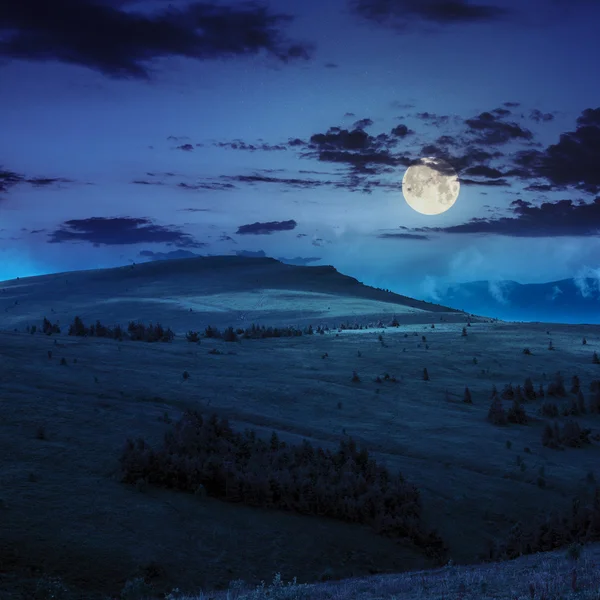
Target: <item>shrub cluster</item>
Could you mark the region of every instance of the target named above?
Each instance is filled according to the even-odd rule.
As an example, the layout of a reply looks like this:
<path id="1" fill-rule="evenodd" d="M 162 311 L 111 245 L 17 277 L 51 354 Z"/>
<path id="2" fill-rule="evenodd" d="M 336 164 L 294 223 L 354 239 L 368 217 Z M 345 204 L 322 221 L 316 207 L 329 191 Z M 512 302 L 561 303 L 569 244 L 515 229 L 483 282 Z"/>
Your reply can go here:
<path id="1" fill-rule="evenodd" d="M 576 421 L 570 420 L 563 424 L 562 432 L 560 431 L 558 423 L 555 421 L 553 427 L 547 422 L 542 435 L 542 442 L 544 446 L 556 449 L 565 446 L 574 448 L 583 446 L 590 443 L 589 438 L 591 431 L 589 428 L 582 429 Z"/>
<path id="2" fill-rule="evenodd" d="M 521 522 L 513 526 L 506 541 L 490 551 L 489 559 L 494 560 L 513 559 L 525 554 L 551 551 L 575 543 L 587 544 L 600 541 L 600 488 L 596 486 L 593 501 L 586 506 L 582 506 L 582 501 L 578 497 L 573 498 L 571 509 L 567 515 L 562 515 L 554 511 L 538 517 L 537 521 L 526 530 Z"/>
<path id="3" fill-rule="evenodd" d="M 112 328 L 104 325 L 98 320 L 87 328 L 79 316 L 76 316 L 68 329 L 68 335 L 73 336 L 80 336 L 101 337 L 115 339 L 121 341 L 126 338 L 135 341 L 139 340 L 149 342 L 160 341 L 164 341 L 168 342 L 172 341 L 175 335 L 170 328 L 165 329 L 160 323 L 145 325 L 140 322 L 130 322 L 126 333 L 120 325 L 116 325 Z"/>
<path id="4" fill-rule="evenodd" d="M 400 474 L 394 476 L 370 458 L 366 449 L 357 450 L 354 440 L 341 441 L 338 452 L 314 448 L 305 439 L 301 445 L 285 445 L 274 431 L 269 442 L 257 438 L 254 431 L 247 430 L 242 434 L 233 432 L 226 419 L 220 420 L 214 412 L 207 420 L 197 411 L 187 411 L 175 426 L 174 431 L 166 432 L 163 447 L 155 452 L 140 437 L 135 441 L 128 439 L 120 459 L 124 482 L 134 484 L 140 480 L 150 484 L 190 492 L 202 489 L 209 495 L 226 501 L 336 518 L 344 521 L 368 524 L 380 534 L 392 537 L 408 537 L 434 558 L 443 558 L 447 549 L 436 531 L 425 531 L 421 523 L 421 503 L 419 490 Z"/>

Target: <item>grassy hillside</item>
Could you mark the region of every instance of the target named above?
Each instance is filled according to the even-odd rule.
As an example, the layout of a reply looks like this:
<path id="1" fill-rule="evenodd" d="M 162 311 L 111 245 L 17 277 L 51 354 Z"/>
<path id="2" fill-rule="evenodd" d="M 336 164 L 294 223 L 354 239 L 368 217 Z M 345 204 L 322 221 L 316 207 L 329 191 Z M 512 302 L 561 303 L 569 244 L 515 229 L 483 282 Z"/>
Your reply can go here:
<path id="1" fill-rule="evenodd" d="M 564 558 L 570 539 L 557 554 L 562 571 L 542 555 L 495 566 L 481 564 L 494 548 L 526 553 L 526 536 L 516 535 L 553 510 L 570 516 L 575 495 L 583 506 L 593 503 L 600 456 L 600 415 L 590 410 L 595 398 L 593 382 L 600 379 L 600 365 L 593 363 L 593 352 L 600 352 L 600 327 L 554 326 L 468 321 L 462 313 L 403 310 L 396 304 L 381 328 L 341 329 L 330 317 L 328 330 L 287 337 L 250 338 L 238 334 L 236 342 L 204 335 L 211 314 L 180 309 L 178 335 L 169 343 L 68 335 L 68 325 L 78 313 L 61 318 L 61 333 L 41 333 L 43 315 L 54 321 L 51 311 L 26 313 L 26 306 L 44 302 L 35 278 L 2 284 L 6 294 L 19 293 L 20 326 L 9 323 L 0 334 L 0 469 L 0 590 L 7 599 L 32 597 L 42 576 L 60 576 L 73 598 L 116 598 L 129 580 L 145 577 L 157 599 L 176 587 L 186 591 L 227 589 L 231 581 L 243 579 L 250 588 L 275 576 L 301 583 L 330 582 L 310 591 L 309 597 L 368 598 L 542 598 L 541 569 L 545 569 L 555 595 L 573 585 L 571 568 L 579 564 L 575 589 L 597 589 L 597 549 L 588 538 L 580 562 Z M 370 524 L 231 501 L 213 494 L 199 495 L 144 481 L 124 483 L 121 459 L 127 440 L 141 439 L 157 452 L 189 409 L 226 420 L 236 433 L 249 429 L 268 442 L 273 432 L 291 448 L 306 441 L 332 453 L 351 438 L 393 476 L 400 474 L 420 491 L 422 528 L 437 531 L 449 549 L 444 559 L 477 567 L 399 577 L 401 573 L 440 566 L 412 538 L 381 535 Z M 488 419 L 493 387 L 507 395 L 506 384 L 522 385 L 529 376 L 537 392 L 542 385 L 545 396 L 523 401 L 527 422 L 496 425 Z M 48 300 L 65 314 L 84 305 L 106 324 L 94 288 L 80 289 L 67 301 L 47 286 Z M 545 425 L 556 423 L 561 431 L 573 419 L 588 431 L 588 443 L 544 445 Z M 564 415 L 578 395 L 570 390 L 576 374 L 588 410 L 582 415 Z M 160 302 L 150 311 L 152 296 L 145 296 L 140 310 L 168 328 Z M 340 297 L 331 306 L 350 315 L 357 299 Z M 221 309 L 221 320 L 239 328 L 238 310 Z M 553 391 L 555 372 L 564 374 L 565 396 Z M 536 558 L 539 572 L 527 574 L 521 561 Z M 181 331 L 198 330 L 198 341 L 189 342 Z M 545 403 L 556 404 L 558 414 L 548 417 Z M 375 311 L 352 316 L 358 321 L 371 319 Z M 104 288 L 112 290 L 118 284 L 105 275 Z M 467 385 L 473 402 L 464 402 Z M 538 586 L 530 596 L 530 579 Z M 398 327 L 388 326 L 394 314 Z"/>

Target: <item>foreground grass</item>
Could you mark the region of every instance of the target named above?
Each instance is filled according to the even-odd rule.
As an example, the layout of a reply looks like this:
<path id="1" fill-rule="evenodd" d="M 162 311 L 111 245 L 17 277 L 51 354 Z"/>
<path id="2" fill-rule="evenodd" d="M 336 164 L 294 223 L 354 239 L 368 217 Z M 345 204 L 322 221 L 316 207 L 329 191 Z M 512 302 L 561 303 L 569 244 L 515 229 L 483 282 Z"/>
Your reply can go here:
<path id="1" fill-rule="evenodd" d="M 151 585 L 145 583 L 142 577 L 127 582 L 120 595 L 105 600 L 251 600 L 527 600 L 600 600 L 600 543 L 584 547 L 573 545 L 569 549 L 522 557 L 514 560 L 481 565 L 459 566 L 448 565 L 440 569 L 364 578 L 356 578 L 333 582 L 313 584 L 298 584 L 295 580 L 285 583 L 278 572 L 269 586 L 264 583 L 250 590 L 242 580 L 232 581 L 227 591 L 204 592 L 188 595 L 176 588 L 164 595 L 153 594 Z M 56 600 L 71 600 L 68 589 L 56 579 L 40 581 L 35 597 Z"/>

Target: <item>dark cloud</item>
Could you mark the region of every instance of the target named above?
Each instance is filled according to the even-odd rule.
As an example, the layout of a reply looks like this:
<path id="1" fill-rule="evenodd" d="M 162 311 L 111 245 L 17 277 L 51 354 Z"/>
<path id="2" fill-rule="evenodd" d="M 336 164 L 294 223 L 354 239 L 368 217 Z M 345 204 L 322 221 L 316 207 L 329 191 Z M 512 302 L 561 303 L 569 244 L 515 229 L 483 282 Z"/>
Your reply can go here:
<path id="1" fill-rule="evenodd" d="M 544 202 L 539 207 L 520 199 L 511 202 L 510 209 L 514 216 L 510 217 L 501 217 L 494 219 L 474 218 L 466 223 L 445 228 L 417 228 L 412 231 L 425 232 L 466 233 L 478 233 L 493 234 L 516 237 L 600 236 L 600 197 L 596 197 L 592 203 L 585 203 L 581 201 L 576 204 L 571 200 L 563 200 L 556 202 Z"/>
<path id="2" fill-rule="evenodd" d="M 264 183 L 279 184 L 298 189 L 312 189 L 325 186 L 331 186 L 335 184 L 330 181 L 322 181 L 314 179 L 288 178 L 267 176 L 265 175 L 238 175 L 234 176 L 223 176 L 220 178 L 227 180 L 232 180 L 237 182 L 249 184 Z"/>
<path id="3" fill-rule="evenodd" d="M 479 165 L 471 167 L 465 169 L 464 173 L 471 176 L 478 176 L 495 179 L 501 178 L 503 175 L 500 170 L 483 165 Z"/>
<path id="4" fill-rule="evenodd" d="M 287 220 L 289 221 L 275 222 L 277 221 L 269 222 L 256 222 L 252 224 L 244 225 L 239 227 L 236 233 L 239 235 L 246 235 L 250 234 L 255 235 L 268 235 L 274 232 L 283 231 L 289 231 L 294 229 L 298 224 L 293 220 Z"/>
<path id="5" fill-rule="evenodd" d="M 43 187 L 59 183 L 72 183 L 72 180 L 64 178 L 48 178 L 39 177 L 35 178 L 27 179 L 26 181 L 35 187 Z"/>
<path id="6" fill-rule="evenodd" d="M 12 171 L 6 170 L 0 167 L 0 193 L 9 191 L 8 189 L 24 181 L 25 180 L 24 176 Z"/>
<path id="7" fill-rule="evenodd" d="M 241 140 L 235 140 L 231 142 L 213 142 L 216 147 L 227 148 L 236 150 L 255 151 L 283 151 L 287 150 L 287 146 L 282 144 L 274 145 L 270 145 L 265 143 L 257 144 L 249 144 Z M 303 143 L 299 139 L 298 142 Z"/>
<path id="8" fill-rule="evenodd" d="M 223 58 L 244 55 L 255 55 L 262 51 L 284 62 L 296 59 L 309 59 L 313 47 L 308 44 L 285 42 L 280 31 L 281 26 L 293 20 L 290 15 L 270 13 L 267 7 L 254 4 L 244 7 L 221 6 L 213 2 L 194 2 L 179 10 L 171 6 L 153 15 L 121 10 L 121 3 L 101 3 L 91 0 L 19 0 L 0 2 L 0 57 L 40 61 L 55 60 L 60 62 L 81 65 L 98 71 L 112 78 L 135 78 L 148 79 L 150 75 L 149 63 L 154 59 L 177 56 L 199 60 Z"/>
<path id="9" fill-rule="evenodd" d="M 406 136 L 414 133 L 413 131 L 409 129 L 406 125 L 402 124 L 397 125 L 399 126 L 394 127 L 391 131 L 391 135 L 401 138 L 407 137 Z"/>
<path id="10" fill-rule="evenodd" d="M 530 177 L 543 177 L 555 186 L 573 185 L 578 189 L 594 194 L 600 192 L 600 108 L 584 110 L 576 122 L 577 126 L 575 131 L 568 132 L 561 135 L 558 143 L 550 145 L 544 150 L 528 150 L 517 153 L 515 157 L 515 164 L 526 169 Z"/>
<path id="11" fill-rule="evenodd" d="M 193 184 L 188 184 L 184 182 L 177 183 L 177 187 L 180 189 L 195 190 L 226 191 L 230 190 L 235 189 L 235 185 L 229 183 L 213 182 L 204 182 Z"/>
<path id="12" fill-rule="evenodd" d="M 496 145 L 503 144 L 516 139 L 531 140 L 533 136 L 532 132 L 513 122 L 509 123 L 502 120 L 502 116 L 493 114 L 490 112 L 483 112 L 475 118 L 465 120 L 465 124 L 469 127 L 471 131 L 477 135 L 476 143 L 487 145 Z"/>
<path id="13" fill-rule="evenodd" d="M 181 247 L 202 247 L 207 245 L 194 240 L 188 235 L 169 227 L 156 225 L 146 218 L 118 217 L 109 218 L 101 217 L 84 218 L 65 221 L 62 226 L 49 235 L 49 243 L 59 243 L 83 241 L 91 243 L 95 246 L 104 245 L 115 245 L 145 243 L 164 243 Z"/>
<path id="14" fill-rule="evenodd" d="M 351 168 L 350 177 L 355 177 L 360 174 L 376 174 L 382 172 L 382 167 L 393 167 L 410 164 L 410 159 L 400 155 L 393 155 L 391 151 L 398 143 L 400 139 L 410 133 L 404 126 L 400 125 L 392 130 L 391 134 L 382 133 L 376 136 L 370 135 L 361 129 L 348 130 L 337 127 L 332 127 L 325 133 L 318 133 L 311 136 L 310 142 L 307 146 L 308 151 L 301 156 L 305 158 L 315 158 L 322 162 L 340 163 L 345 164 Z"/>
<path id="15" fill-rule="evenodd" d="M 504 179 L 486 180 L 474 180 L 469 178 L 465 178 L 461 177 L 459 182 L 463 185 L 468 186 L 506 187 L 510 187 L 511 184 Z"/>
<path id="16" fill-rule="evenodd" d="M 554 120 L 554 115 L 551 113 L 543 113 L 538 109 L 533 109 L 530 113 L 529 118 L 536 122 L 546 122 Z"/>
<path id="17" fill-rule="evenodd" d="M 415 114 L 417 118 L 429 124 L 436 126 L 440 126 L 448 123 L 450 117 L 447 115 L 437 115 L 433 113 L 425 112 Z"/>
<path id="18" fill-rule="evenodd" d="M 337 68 L 340 66 L 334 63 L 329 62 L 324 64 L 325 67 L 330 69 Z"/>
<path id="19" fill-rule="evenodd" d="M 472 3 L 467 0 L 349 0 L 350 8 L 363 18 L 382 24 L 397 24 L 403 27 L 407 27 L 414 24 L 417 20 L 440 24 L 470 23 L 496 21 L 511 13 L 507 9 L 497 6 Z"/>
<path id="20" fill-rule="evenodd" d="M 373 120 L 369 118 L 364 118 L 357 121 L 353 124 L 353 128 L 356 130 L 361 130 L 365 128 L 373 125 Z"/>
<path id="21" fill-rule="evenodd" d="M 273 184 L 300 189 L 341 189 L 368 194 L 375 190 L 398 192 L 398 167 L 408 167 L 421 157 L 441 158 L 451 165 L 465 186 L 510 187 L 513 179 L 521 180 L 527 191 L 550 191 L 532 186 L 548 184 L 537 180 L 546 176 L 552 185 L 571 183 L 581 190 L 593 193 L 600 181 L 599 156 L 600 109 L 584 111 L 577 121 L 577 131 L 561 136 L 561 141 L 544 151 L 531 149 L 537 143 L 532 132 L 514 119 L 526 120 L 525 115 L 513 116 L 508 108 L 499 107 L 465 119 L 425 112 L 412 115 L 429 126 L 446 130 L 431 143 L 423 143 L 423 138 L 403 124 L 397 125 L 387 132 L 369 134 L 364 128 L 374 123 L 370 118 L 356 119 L 352 128 L 333 126 L 324 132 L 313 133 L 307 142 L 300 138 L 291 138 L 284 144 L 250 144 L 242 140 L 215 143 L 219 147 L 255 151 L 287 150 L 294 152 L 301 159 L 315 160 L 346 168 L 329 172 L 301 171 L 301 173 L 326 176 L 319 178 L 286 177 L 268 169 L 261 173 L 218 177 L 219 181 L 237 185 Z M 534 108 L 529 117 L 541 126 L 551 120 L 548 114 Z M 179 184 L 189 189 L 197 189 L 207 184 Z M 503 106 L 513 108 L 519 103 L 505 102 Z M 500 150 L 509 147 L 511 152 Z M 356 117 L 353 112 L 345 115 Z"/>
<path id="22" fill-rule="evenodd" d="M 187 143 L 180 146 L 177 146 L 177 149 L 185 151 L 192 151 L 194 148 L 193 144 Z"/>
<path id="23" fill-rule="evenodd" d="M 58 177 L 34 177 L 28 178 L 21 174 L 9 170 L 3 169 L 0 165 L 0 193 L 6 193 L 9 189 L 18 184 L 27 183 L 37 188 L 42 187 L 47 187 L 55 184 L 64 183 L 74 183 L 70 179 Z"/>

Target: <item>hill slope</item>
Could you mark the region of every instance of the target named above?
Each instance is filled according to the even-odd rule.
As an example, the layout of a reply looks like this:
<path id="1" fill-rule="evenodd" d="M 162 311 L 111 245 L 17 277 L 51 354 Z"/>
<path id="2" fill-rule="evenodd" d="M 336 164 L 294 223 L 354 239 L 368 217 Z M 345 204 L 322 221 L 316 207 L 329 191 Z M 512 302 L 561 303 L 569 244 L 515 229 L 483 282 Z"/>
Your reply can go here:
<path id="1" fill-rule="evenodd" d="M 359 314 L 362 321 L 397 318 L 402 322 L 428 315 L 438 321 L 442 312 L 450 319 L 464 321 L 465 316 L 462 312 L 366 286 L 355 279 L 339 273 L 332 266 L 304 267 L 283 264 L 274 259 L 227 256 L 180 259 L 154 262 L 117 268 L 60 273 L 0 282 L 0 313 L 6 328 L 18 328 L 41 321 L 45 316 L 64 325 L 78 315 L 86 321 L 101 319 L 109 324 L 126 324 L 131 320 L 158 321 L 180 333 L 192 329 L 202 329 L 210 324 L 220 327 L 255 322 L 266 325 L 300 325 L 328 321 L 332 325 L 348 320 L 354 322 Z"/>

